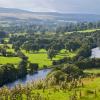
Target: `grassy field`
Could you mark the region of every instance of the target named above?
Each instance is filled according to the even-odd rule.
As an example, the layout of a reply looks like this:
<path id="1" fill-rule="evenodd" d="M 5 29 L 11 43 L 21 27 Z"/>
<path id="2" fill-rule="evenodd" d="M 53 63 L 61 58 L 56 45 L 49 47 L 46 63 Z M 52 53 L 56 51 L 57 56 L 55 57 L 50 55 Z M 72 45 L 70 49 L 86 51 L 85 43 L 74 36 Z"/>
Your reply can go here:
<path id="1" fill-rule="evenodd" d="M 77 31 L 80 32 L 84 33 L 87 32 L 94 32 L 98 30 L 100 30 L 100 29 L 87 29 L 89 30 Z"/>
<path id="2" fill-rule="evenodd" d="M 43 98 L 49 98 L 45 100 L 69 100 L 69 93 L 71 92 L 66 91 L 68 92 L 64 92 L 61 90 L 58 92 L 54 92 L 54 89 L 52 88 L 50 89 L 46 89 L 44 93 L 42 89 L 40 90 L 34 90 L 33 93 L 39 93 L 42 97 Z"/>
<path id="3" fill-rule="evenodd" d="M 88 29 L 88 30 L 76 31 L 77 32 L 83 33 L 90 32 L 94 32 L 98 30 L 100 30 L 100 29 Z M 64 34 L 70 34 L 74 32 L 75 31 L 71 32 L 67 32 Z"/>
<path id="4" fill-rule="evenodd" d="M 53 65 L 52 64 L 52 61 L 49 59 L 48 58 L 46 50 L 43 49 L 39 50 L 36 54 L 35 52 L 31 53 L 26 53 L 26 51 L 24 50 L 21 51 L 28 57 L 30 62 L 33 63 L 38 63 L 40 68 L 43 68 L 44 65 L 49 66 Z M 0 56 L 0 64 L 8 64 L 6 63 L 18 64 L 19 63 L 21 59 L 17 57 L 4 57 Z M 67 52 L 64 48 L 63 50 L 61 50 L 59 54 L 54 57 L 53 60 L 57 60 L 61 59 L 65 57 L 73 57 L 77 54 L 74 52 L 69 52 L 67 49 Z M 14 53 L 14 49 L 12 49 L 12 45 L 10 44 L 6 44 L 9 46 L 9 50 L 8 48 L 7 51 L 12 52 Z M 0 44 L 1 47 L 3 44 Z"/>
<path id="5" fill-rule="evenodd" d="M 25 55 L 28 57 L 30 62 L 33 63 L 38 63 L 40 68 L 41 68 L 45 65 L 48 66 L 52 65 L 52 61 L 49 59 L 48 58 L 46 53 L 42 53 L 32 54 L 26 53 Z"/>
<path id="6" fill-rule="evenodd" d="M 16 57 L 4 57 L 0 56 L 0 64 L 5 64 L 9 63 L 13 64 L 17 64 L 22 60 L 20 58 Z"/>
<path id="7" fill-rule="evenodd" d="M 28 84 L 25 88 L 25 90 L 22 86 L 22 89 L 20 84 L 19 86 L 20 86 L 19 88 L 21 89 L 16 88 L 13 88 L 15 89 L 10 91 L 11 92 L 6 92 L 8 91 L 11 89 L 6 90 L 8 89 L 5 86 L 3 90 L 4 92 L 1 92 L 0 96 L 4 98 L 4 99 L 0 99 L 1 100 L 5 100 L 5 96 L 6 98 L 8 95 L 8 97 L 10 96 L 9 93 L 13 93 L 15 94 L 16 92 L 16 95 L 17 96 L 19 96 L 19 99 L 15 99 L 17 100 L 21 100 L 20 99 L 21 96 L 22 97 L 22 100 L 31 100 L 26 98 L 29 97 L 34 98 L 36 99 L 30 99 L 32 100 L 100 100 L 100 77 L 93 77 L 95 78 L 91 77 L 91 78 L 90 77 L 86 78 L 83 78 L 81 81 L 83 82 L 83 86 L 79 86 L 70 90 L 66 88 L 67 89 L 62 89 L 61 87 L 57 85 L 51 86 L 47 88 L 43 89 L 33 88 L 36 87 L 32 85 L 31 87 L 31 84 Z M 22 93 L 22 95 L 20 95 L 22 96 L 18 95 L 17 94 L 19 94 Z M 17 91 L 21 91 L 20 93 Z M 26 94 L 29 93 L 28 95 Z M 9 100 L 11 99 L 6 99 Z M 3 94 L 4 94 L 3 96 L 2 94 Z M 5 94 L 4 93 L 7 93 Z M 72 98 L 73 96 L 73 99 Z"/>
<path id="8" fill-rule="evenodd" d="M 54 92 L 54 88 L 44 90 L 46 91 L 44 93 L 43 90 L 33 90 L 33 93 L 38 93 L 43 97 L 49 98 L 47 99 L 50 100 L 70 100 L 70 98 L 74 93 L 77 98 L 77 99 L 78 100 L 100 100 L 100 78 L 93 78 L 95 79 L 91 78 L 86 78 L 82 80 L 84 85 L 84 87 L 79 87 L 70 91 L 66 90 L 66 91 L 61 90 Z M 81 90 L 81 95 L 80 93 Z M 75 100 L 76 100 L 76 99 L 72 99 Z"/>
<path id="9" fill-rule="evenodd" d="M 95 69 L 90 69 L 84 70 L 84 72 L 89 73 L 96 74 L 100 74 L 100 69 L 99 68 L 97 69 L 93 68 Z"/>

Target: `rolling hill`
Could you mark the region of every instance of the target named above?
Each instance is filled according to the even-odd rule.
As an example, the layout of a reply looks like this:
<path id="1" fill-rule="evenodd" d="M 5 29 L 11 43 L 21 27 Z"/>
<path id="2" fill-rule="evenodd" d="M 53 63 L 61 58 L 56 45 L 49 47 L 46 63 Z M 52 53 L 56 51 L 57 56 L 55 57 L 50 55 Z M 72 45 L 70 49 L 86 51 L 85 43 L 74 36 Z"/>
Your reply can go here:
<path id="1" fill-rule="evenodd" d="M 16 22 L 20 21 L 19 22 L 23 21 L 27 22 L 26 21 L 30 22 L 39 23 L 54 23 L 69 22 L 79 22 L 86 21 L 90 22 L 91 20 L 91 22 L 96 21 L 100 21 L 100 15 L 90 14 L 68 14 L 64 13 L 50 12 L 32 12 L 18 9 L 10 8 L 0 8 L 0 22 Z"/>

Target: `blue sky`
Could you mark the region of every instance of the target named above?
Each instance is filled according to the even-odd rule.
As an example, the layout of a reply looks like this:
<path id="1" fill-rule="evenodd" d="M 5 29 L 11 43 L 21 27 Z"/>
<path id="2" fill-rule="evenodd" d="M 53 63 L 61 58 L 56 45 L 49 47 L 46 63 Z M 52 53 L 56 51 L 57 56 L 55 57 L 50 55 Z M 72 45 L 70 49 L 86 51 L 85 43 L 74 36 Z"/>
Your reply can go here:
<path id="1" fill-rule="evenodd" d="M 35 12 L 55 12 L 70 13 L 83 13 L 100 14 L 100 0 L 0 0 L 0 7 L 13 8 L 17 8 L 21 9 L 28 10 Z"/>

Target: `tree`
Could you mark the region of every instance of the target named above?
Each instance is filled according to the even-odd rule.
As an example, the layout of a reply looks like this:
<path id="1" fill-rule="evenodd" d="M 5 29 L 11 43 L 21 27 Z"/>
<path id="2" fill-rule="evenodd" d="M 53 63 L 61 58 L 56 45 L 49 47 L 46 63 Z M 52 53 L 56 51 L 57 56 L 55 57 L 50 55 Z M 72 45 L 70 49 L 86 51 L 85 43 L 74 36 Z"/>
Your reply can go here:
<path id="1" fill-rule="evenodd" d="M 28 65 L 27 60 L 23 60 L 19 63 L 18 67 L 19 77 L 25 77 L 27 73 L 27 63 Z"/>
<path id="2" fill-rule="evenodd" d="M 97 45 L 100 49 L 100 38 L 98 38 L 97 41 Z"/>
<path id="3" fill-rule="evenodd" d="M 22 60 L 27 61 L 28 59 L 28 57 L 24 55 L 25 54 L 20 51 L 18 51 L 17 54 L 17 56 L 21 58 Z"/>
<path id="4" fill-rule="evenodd" d="M 76 54 L 76 59 L 79 60 L 81 56 L 82 57 L 85 57 L 86 58 L 90 56 L 91 56 L 91 48 L 87 45 L 83 45 L 78 51 L 77 56 Z"/>
<path id="5" fill-rule="evenodd" d="M 56 54 L 56 51 L 55 50 L 50 48 L 47 53 L 48 55 L 48 59 L 49 57 L 52 61 L 53 56 L 54 58 Z"/>
<path id="6" fill-rule="evenodd" d="M 17 70 L 13 64 L 4 64 L 6 65 L 2 65 L 0 68 L 0 85 L 2 85 L 9 82 L 14 81 L 16 78 L 17 80 Z"/>
<path id="7" fill-rule="evenodd" d="M 32 63 L 30 63 L 29 66 L 29 72 L 31 73 L 39 71 L 38 70 L 38 64 Z"/>
<path id="8" fill-rule="evenodd" d="M 76 41 L 70 41 L 65 44 L 65 49 L 69 50 L 69 51 L 73 50 L 74 51 L 78 49 L 78 47 L 79 49 L 81 45 L 80 42 Z"/>
<path id="9" fill-rule="evenodd" d="M 0 48 L 0 52 L 2 56 L 6 56 L 7 53 L 5 48 Z"/>
<path id="10" fill-rule="evenodd" d="M 55 82 L 53 83 L 58 84 L 59 84 L 59 82 L 66 80 L 65 77 L 66 79 L 66 75 L 63 71 L 59 70 L 55 70 L 53 71 L 52 71 L 48 74 L 47 79 L 47 80 L 52 82 L 52 84 L 54 80 Z M 52 80 L 52 78 L 53 78 L 53 79 Z"/>
<path id="11" fill-rule="evenodd" d="M 22 59 L 23 60 L 19 63 L 18 67 L 19 73 L 19 77 L 24 77 L 27 73 L 28 61 L 28 57 L 27 57 L 21 52 L 20 51 L 20 56 Z"/>
<path id="12" fill-rule="evenodd" d="M 65 65 L 62 69 L 62 71 L 66 73 L 68 76 L 72 76 L 72 78 L 76 78 L 82 75 L 83 75 L 83 71 L 78 68 L 78 67 L 74 65 L 68 64 L 69 65 Z"/>

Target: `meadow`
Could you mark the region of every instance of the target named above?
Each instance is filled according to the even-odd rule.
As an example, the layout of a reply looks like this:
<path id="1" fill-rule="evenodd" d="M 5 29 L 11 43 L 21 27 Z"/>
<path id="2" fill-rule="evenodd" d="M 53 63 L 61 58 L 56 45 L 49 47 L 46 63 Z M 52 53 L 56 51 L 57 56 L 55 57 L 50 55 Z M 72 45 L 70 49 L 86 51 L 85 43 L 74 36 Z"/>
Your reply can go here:
<path id="1" fill-rule="evenodd" d="M 96 74 L 100 74 L 100 68 L 94 68 L 92 69 L 88 69 L 84 70 L 85 73 Z"/>
<path id="2" fill-rule="evenodd" d="M 100 78 L 93 78 L 95 79 L 90 78 L 86 78 L 82 80 L 84 85 L 83 87 L 79 87 L 75 89 L 70 90 L 72 91 L 65 90 L 61 90 L 54 92 L 54 88 L 50 89 L 46 89 L 46 90 L 43 94 L 43 90 L 33 90 L 33 92 L 35 92 L 39 93 L 44 97 L 48 97 L 49 99 L 47 100 L 71 100 L 70 98 L 73 94 L 74 95 L 78 98 L 76 99 L 79 100 L 100 100 L 100 84 L 99 86 L 100 82 Z M 75 99 L 71 99 L 73 100 L 77 100 Z"/>
<path id="3" fill-rule="evenodd" d="M 40 69 L 44 67 L 45 66 L 50 67 L 52 65 L 52 61 L 54 60 L 58 60 L 63 58 L 66 57 L 71 57 L 71 58 L 75 56 L 76 54 L 76 52 L 69 52 L 69 51 L 64 49 L 62 50 L 51 60 L 48 58 L 47 51 L 43 49 L 42 49 L 37 52 L 32 52 L 28 53 L 24 50 L 20 50 L 28 57 L 28 61 L 30 61 L 32 63 L 37 63 L 38 64 Z M 21 60 L 19 57 L 6 57 L 0 56 L 0 65 L 9 63 L 17 65 Z M 12 49 L 12 44 L 7 44 L 8 47 L 10 47 L 6 50 L 9 52 L 10 52 L 14 53 L 14 49 Z M 3 46 L 3 44 L 0 44 L 0 46 Z"/>
<path id="4" fill-rule="evenodd" d="M 22 100 L 31 100 L 29 99 L 36 100 L 100 100 L 100 77 L 86 77 L 88 78 L 84 78 L 81 80 L 83 84 L 82 86 L 78 84 L 79 85 L 75 88 L 71 89 L 68 88 L 64 89 L 60 84 L 59 86 L 57 85 L 51 86 L 47 88 L 38 89 L 43 85 L 39 82 L 35 83 L 35 87 L 34 85 L 34 81 L 33 83 L 29 83 L 25 86 L 19 85 L 12 89 L 11 90 L 6 87 L 3 87 L 0 91 L 0 99 L 5 100 L 5 97 L 7 100 L 11 100 L 9 99 L 6 98 L 17 98 L 17 99 L 14 100 L 20 100 L 19 98 L 22 98 Z"/>
<path id="5" fill-rule="evenodd" d="M 89 33 L 94 32 L 100 30 L 100 29 L 87 29 L 85 30 L 79 31 L 75 31 L 76 32 L 83 33 L 87 33 L 85 32 Z M 74 31 L 72 32 L 67 32 L 64 34 L 70 34 L 74 32 Z"/>

